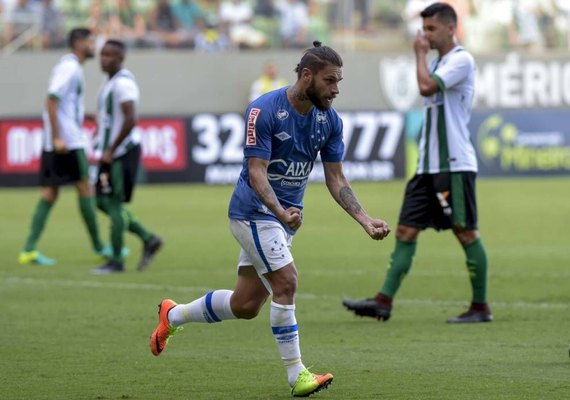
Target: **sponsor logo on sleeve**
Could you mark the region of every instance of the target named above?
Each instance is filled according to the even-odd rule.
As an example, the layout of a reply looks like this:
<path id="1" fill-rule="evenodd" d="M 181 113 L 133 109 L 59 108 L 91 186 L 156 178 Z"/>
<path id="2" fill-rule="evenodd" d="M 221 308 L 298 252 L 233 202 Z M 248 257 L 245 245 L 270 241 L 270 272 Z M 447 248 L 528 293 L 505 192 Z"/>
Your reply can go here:
<path id="1" fill-rule="evenodd" d="M 284 119 L 288 118 L 289 114 L 287 110 L 281 109 L 276 113 L 276 117 L 280 120 L 284 120 Z"/>
<path id="2" fill-rule="evenodd" d="M 258 108 L 252 108 L 249 113 L 247 120 L 247 125 L 246 146 L 252 146 L 256 145 L 256 133 L 255 126 L 258 115 L 262 111 Z"/>
<path id="3" fill-rule="evenodd" d="M 276 137 L 282 141 L 284 141 L 290 139 L 291 137 L 287 132 L 283 131 L 275 135 Z"/>

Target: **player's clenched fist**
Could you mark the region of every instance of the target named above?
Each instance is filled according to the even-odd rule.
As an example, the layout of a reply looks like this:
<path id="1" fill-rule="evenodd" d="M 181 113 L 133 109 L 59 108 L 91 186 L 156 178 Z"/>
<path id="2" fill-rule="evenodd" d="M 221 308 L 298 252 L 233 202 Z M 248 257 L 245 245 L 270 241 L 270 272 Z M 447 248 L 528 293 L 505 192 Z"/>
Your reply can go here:
<path id="1" fill-rule="evenodd" d="M 285 210 L 280 219 L 286 225 L 290 228 L 294 230 L 298 230 L 302 223 L 302 219 L 301 210 L 295 207 L 290 207 Z"/>
<path id="2" fill-rule="evenodd" d="M 371 218 L 368 223 L 364 225 L 364 228 L 371 238 L 375 240 L 381 240 L 385 238 L 390 233 L 390 229 L 388 225 L 385 221 L 378 219 L 373 219 Z"/>

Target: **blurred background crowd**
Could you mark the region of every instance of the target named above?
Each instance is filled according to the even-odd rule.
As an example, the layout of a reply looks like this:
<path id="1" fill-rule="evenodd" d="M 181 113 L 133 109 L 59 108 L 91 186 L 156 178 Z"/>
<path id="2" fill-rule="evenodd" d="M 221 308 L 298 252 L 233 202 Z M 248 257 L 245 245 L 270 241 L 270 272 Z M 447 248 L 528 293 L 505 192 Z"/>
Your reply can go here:
<path id="1" fill-rule="evenodd" d="M 0 46 L 4 54 L 65 47 L 66 31 L 75 26 L 88 26 L 101 42 L 110 37 L 123 39 L 130 47 L 149 49 L 182 48 L 202 52 L 213 52 L 270 49 L 305 48 L 316 38 L 341 50 L 368 51 L 393 51 L 408 50 L 412 39 L 421 25 L 420 11 L 433 2 L 429 0 L 0 0 Z M 460 15 L 459 40 L 474 53 L 500 52 L 515 49 L 537 52 L 568 49 L 570 45 L 570 0 L 448 0 Z"/>

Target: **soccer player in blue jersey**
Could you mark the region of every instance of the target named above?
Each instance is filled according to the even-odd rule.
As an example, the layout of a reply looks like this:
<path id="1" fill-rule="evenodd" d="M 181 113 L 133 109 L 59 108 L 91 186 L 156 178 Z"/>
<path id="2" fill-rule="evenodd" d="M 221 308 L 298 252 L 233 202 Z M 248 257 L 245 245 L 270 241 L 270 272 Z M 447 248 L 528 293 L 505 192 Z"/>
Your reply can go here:
<path id="1" fill-rule="evenodd" d="M 295 296 L 297 284 L 297 271 L 291 252 L 292 237 L 302 224 L 303 197 L 310 173 L 319 153 L 323 163 L 326 184 L 332 196 L 363 228 L 373 240 L 382 240 L 391 232 L 383 220 L 371 218 L 359 203 L 343 173 L 341 162 L 344 150 L 342 139 L 342 122 L 331 103 L 339 93 L 339 84 L 342 79 L 342 58 L 331 48 L 314 41 L 314 47 L 305 51 L 296 69 L 298 79 L 294 85 L 270 92 L 251 103 L 246 111 L 246 138 L 243 167 L 229 205 L 230 229 L 241 247 L 238 264 L 238 279 L 234 290 L 215 290 L 188 304 L 178 304 L 167 298 L 159 306 L 159 323 L 151 337 L 151 351 L 158 356 L 164 349 L 170 336 L 183 324 L 189 322 L 216 322 L 233 319 L 253 319 L 271 294 L 270 323 L 288 378 L 292 396 L 307 396 L 328 386 L 333 379 L 332 374 L 317 375 L 308 371 L 301 361 L 298 328 L 295 316 Z"/>

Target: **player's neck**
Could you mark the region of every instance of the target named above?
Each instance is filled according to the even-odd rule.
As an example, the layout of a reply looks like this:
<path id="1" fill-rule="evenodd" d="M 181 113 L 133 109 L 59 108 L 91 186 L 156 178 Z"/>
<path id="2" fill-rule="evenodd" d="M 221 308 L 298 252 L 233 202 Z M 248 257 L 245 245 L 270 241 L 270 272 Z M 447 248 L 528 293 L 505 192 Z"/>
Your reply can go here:
<path id="1" fill-rule="evenodd" d="M 440 49 L 438 49 L 438 53 L 440 58 L 444 57 L 447 54 L 457 46 L 457 43 L 453 40 L 445 45 Z"/>
<path id="2" fill-rule="evenodd" d="M 84 63 L 87 58 L 85 55 L 78 51 L 75 51 L 75 50 L 70 53 L 74 54 L 77 57 L 78 61 L 81 65 L 84 64 Z"/>
<path id="3" fill-rule="evenodd" d="M 108 71 L 108 73 L 109 79 L 111 79 L 122 69 L 120 68 L 117 69 L 112 71 Z"/>
<path id="4" fill-rule="evenodd" d="M 307 96 L 304 91 L 300 90 L 300 88 L 296 84 L 289 88 L 286 92 L 288 100 L 291 105 L 299 114 L 304 115 L 308 114 L 313 107 L 312 103 Z"/>

